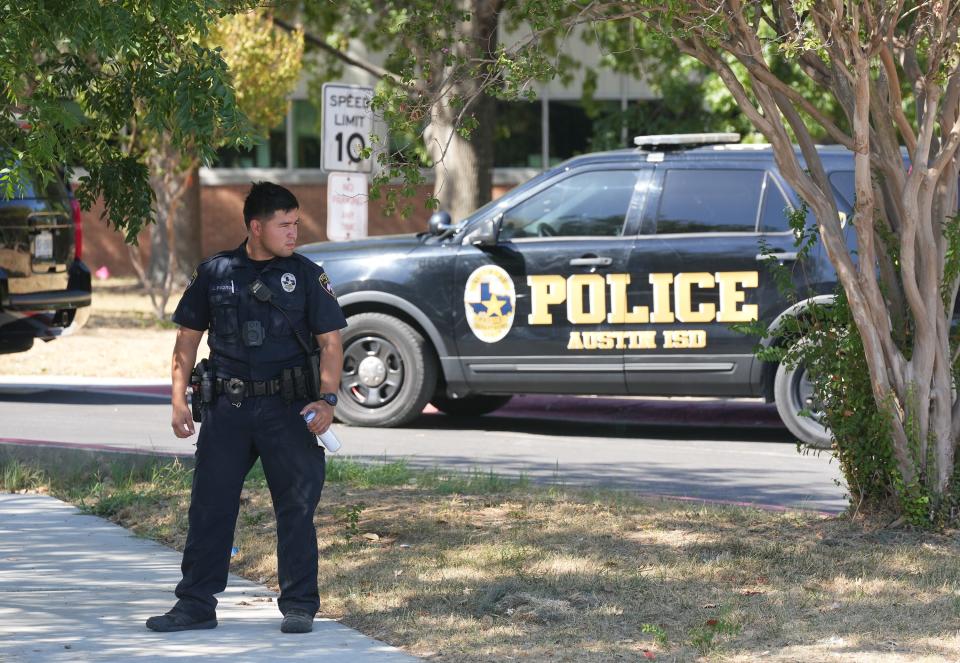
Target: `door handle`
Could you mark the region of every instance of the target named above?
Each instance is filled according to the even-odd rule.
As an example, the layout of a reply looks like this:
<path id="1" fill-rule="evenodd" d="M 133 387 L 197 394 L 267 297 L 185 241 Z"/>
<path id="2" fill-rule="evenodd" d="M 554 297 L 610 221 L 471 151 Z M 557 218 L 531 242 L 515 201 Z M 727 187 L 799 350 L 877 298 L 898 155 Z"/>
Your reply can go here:
<path id="1" fill-rule="evenodd" d="M 777 253 L 761 254 L 756 254 L 756 261 L 765 261 L 770 258 L 776 259 L 780 263 L 797 261 L 798 257 L 798 252 L 775 252 Z"/>
<path id="2" fill-rule="evenodd" d="M 571 259 L 569 263 L 572 266 L 610 266 L 612 263 L 612 258 L 606 257 L 583 257 L 579 258 Z"/>

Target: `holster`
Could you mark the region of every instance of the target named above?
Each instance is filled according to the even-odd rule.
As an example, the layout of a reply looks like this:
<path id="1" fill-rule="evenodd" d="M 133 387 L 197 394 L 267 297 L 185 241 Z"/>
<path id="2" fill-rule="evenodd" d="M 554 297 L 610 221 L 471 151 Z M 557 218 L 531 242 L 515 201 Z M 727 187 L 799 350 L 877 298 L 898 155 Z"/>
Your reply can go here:
<path id="1" fill-rule="evenodd" d="M 201 422 L 202 418 L 202 406 L 213 401 L 213 373 L 208 367 L 208 359 L 202 359 L 193 369 L 190 377 L 192 418 L 196 422 Z"/>
<path id="2" fill-rule="evenodd" d="M 320 357 L 320 350 L 315 350 L 307 356 L 306 374 L 308 394 L 311 401 L 316 401 L 320 399 L 321 389 L 321 376 L 319 363 Z"/>

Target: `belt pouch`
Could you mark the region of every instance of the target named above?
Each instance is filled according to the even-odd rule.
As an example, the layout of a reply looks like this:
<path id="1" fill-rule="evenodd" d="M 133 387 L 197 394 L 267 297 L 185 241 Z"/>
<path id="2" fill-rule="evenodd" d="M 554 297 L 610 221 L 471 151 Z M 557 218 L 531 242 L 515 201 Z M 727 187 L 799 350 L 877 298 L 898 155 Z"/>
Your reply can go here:
<path id="1" fill-rule="evenodd" d="M 294 386 L 297 397 L 305 398 L 309 397 L 305 376 L 302 367 L 293 367 L 292 371 L 293 371 Z"/>
<path id="2" fill-rule="evenodd" d="M 284 401 L 291 402 L 295 399 L 296 396 L 294 382 L 291 369 L 286 368 L 282 370 L 280 380 L 282 397 Z"/>

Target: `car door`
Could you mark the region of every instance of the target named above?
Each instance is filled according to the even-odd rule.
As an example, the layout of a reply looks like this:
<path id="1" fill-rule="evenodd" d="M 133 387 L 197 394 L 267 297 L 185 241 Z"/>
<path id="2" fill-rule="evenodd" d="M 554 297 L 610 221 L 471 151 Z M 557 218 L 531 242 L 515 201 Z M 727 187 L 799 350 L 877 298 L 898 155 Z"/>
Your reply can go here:
<path id="1" fill-rule="evenodd" d="M 602 333 L 610 328 L 608 321 L 607 275 L 623 272 L 638 225 L 651 171 L 631 164 L 607 164 L 564 171 L 502 207 L 498 244 L 491 247 L 461 246 L 457 261 L 455 291 L 463 294 L 463 307 L 455 312 L 454 330 L 464 373 L 471 389 L 481 393 L 624 393 L 623 346 Z"/>
<path id="2" fill-rule="evenodd" d="M 628 296 L 634 321 L 646 330 L 642 347 L 626 350 L 625 373 L 629 393 L 665 395 L 750 395 L 752 390 L 750 373 L 758 337 L 743 333 L 737 326 L 772 317 L 787 306 L 770 273 L 762 264 L 761 241 L 784 262 L 791 265 L 797 258 L 792 234 L 786 227 L 786 199 L 778 179 L 760 163 L 748 162 L 706 168 L 695 163 L 665 163 L 659 165 L 655 181 L 656 203 L 649 205 L 641 234 L 637 237 L 627 265 L 631 280 Z"/>

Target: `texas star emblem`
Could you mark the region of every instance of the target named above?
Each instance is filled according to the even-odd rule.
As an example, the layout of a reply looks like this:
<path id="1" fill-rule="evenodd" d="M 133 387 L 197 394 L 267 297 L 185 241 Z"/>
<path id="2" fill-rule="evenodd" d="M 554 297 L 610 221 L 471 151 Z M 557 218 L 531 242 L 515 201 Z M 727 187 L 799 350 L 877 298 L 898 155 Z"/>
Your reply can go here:
<path id="1" fill-rule="evenodd" d="M 500 267 L 493 265 L 486 265 L 478 268 L 467 278 L 464 294 L 465 313 L 468 325 L 478 339 L 487 343 L 494 343 L 502 339 L 509 333 L 514 319 L 516 298 L 513 282 L 508 273 Z"/>
<path id="2" fill-rule="evenodd" d="M 294 291 L 296 287 L 296 278 L 293 274 L 288 272 L 283 274 L 280 279 L 281 285 L 285 292 L 289 293 Z"/>

